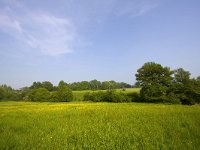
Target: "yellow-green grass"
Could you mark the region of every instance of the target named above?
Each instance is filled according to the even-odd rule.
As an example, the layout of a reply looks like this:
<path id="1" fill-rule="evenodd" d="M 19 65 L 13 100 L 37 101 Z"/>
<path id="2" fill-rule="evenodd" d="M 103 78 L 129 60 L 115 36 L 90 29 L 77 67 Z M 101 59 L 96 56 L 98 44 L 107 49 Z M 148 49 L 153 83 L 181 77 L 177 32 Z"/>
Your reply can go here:
<path id="1" fill-rule="evenodd" d="M 74 101 L 83 101 L 83 100 L 85 93 L 90 92 L 96 92 L 103 91 L 103 92 L 107 90 L 84 90 L 82 91 L 73 91 Z M 121 92 L 127 94 L 137 92 L 141 91 L 140 90 L 140 88 L 128 88 L 124 90 L 120 89 L 118 89 L 115 91 Z"/>
<path id="2" fill-rule="evenodd" d="M 126 149 L 150 149 L 154 150 L 159 149 L 177 149 L 179 150 L 200 149 L 200 106 L 198 105 L 191 106 L 175 105 L 154 104 L 134 103 L 63 103 L 44 103 L 22 102 L 0 102 L 0 149 L 53 149 L 51 150 L 60 149 L 93 149 L 117 149 L 121 150 Z"/>

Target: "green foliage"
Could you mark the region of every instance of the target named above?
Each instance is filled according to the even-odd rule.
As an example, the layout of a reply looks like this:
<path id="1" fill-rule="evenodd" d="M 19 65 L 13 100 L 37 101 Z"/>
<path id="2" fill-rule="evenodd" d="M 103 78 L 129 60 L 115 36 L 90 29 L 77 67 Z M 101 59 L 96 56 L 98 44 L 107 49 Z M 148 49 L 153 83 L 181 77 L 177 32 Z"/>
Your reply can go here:
<path id="1" fill-rule="evenodd" d="M 179 68 L 175 70 L 174 71 L 174 82 L 177 84 L 188 84 L 186 83 L 190 82 L 190 72 L 189 71 L 185 71 L 183 68 Z"/>
<path id="2" fill-rule="evenodd" d="M 58 90 L 53 96 L 58 98 L 59 100 L 57 101 L 64 102 L 68 102 L 73 100 L 73 96 L 72 91 L 70 88 L 68 88 L 66 84 L 63 84 L 65 83 L 61 81 L 59 84 L 58 89 Z"/>
<path id="3" fill-rule="evenodd" d="M 105 92 L 104 92 L 98 91 L 100 92 L 90 92 L 92 93 L 88 92 L 84 94 L 84 99 L 82 100 L 86 101 L 101 102 L 103 101 Z"/>
<path id="4" fill-rule="evenodd" d="M 29 94 L 28 93 L 28 98 L 32 101 L 45 102 L 49 101 L 50 95 L 49 91 L 45 88 L 37 88 L 39 89 L 35 89 L 31 90 Z"/>
<path id="5" fill-rule="evenodd" d="M 33 83 L 30 87 L 30 89 L 35 89 L 42 88 L 42 86 L 41 82 L 33 82 Z"/>
<path id="6" fill-rule="evenodd" d="M 144 87 L 154 85 L 165 86 L 169 86 L 171 82 L 171 77 L 172 71 L 167 67 L 163 67 L 159 64 L 152 62 L 147 62 L 149 63 L 145 63 L 142 67 L 137 70 L 136 79 L 138 83 L 141 87 Z"/>
<path id="7" fill-rule="evenodd" d="M 60 100 L 59 95 L 57 91 L 53 92 L 51 92 L 49 101 L 54 102 L 59 102 Z"/>
<path id="8" fill-rule="evenodd" d="M 84 101 L 88 101 L 101 102 L 118 102 L 116 103 L 121 102 L 130 102 L 131 100 L 128 96 L 121 92 L 117 92 L 113 90 L 111 90 L 104 92 L 100 91 L 98 92 L 86 93 L 84 96 Z"/>
<path id="9" fill-rule="evenodd" d="M 4 88 L 0 87 L 0 100 L 3 100 L 5 96 L 5 92 Z"/>
<path id="10" fill-rule="evenodd" d="M 136 92 L 129 92 L 131 93 L 126 93 L 126 95 L 130 98 L 132 102 L 141 102 L 141 100 L 140 93 Z"/>
<path id="11" fill-rule="evenodd" d="M 198 79 L 190 79 L 190 73 L 181 68 L 180 68 L 174 71 L 174 77 L 172 85 L 174 89 L 173 90 L 173 91 L 176 95 L 177 98 L 179 98 L 182 104 L 192 105 L 196 102 L 198 103 L 200 96 L 200 85 Z"/>
<path id="12" fill-rule="evenodd" d="M 167 67 L 163 67 L 159 64 L 152 62 L 147 62 L 149 63 L 145 63 L 141 68 L 136 71 L 138 72 L 136 75 L 137 85 L 141 87 L 142 87 L 141 92 L 141 98 L 146 102 L 157 102 L 155 103 L 165 102 L 167 98 L 168 100 L 167 93 L 168 87 L 170 86 L 171 82 L 171 77 L 172 71 Z"/>
<path id="13" fill-rule="evenodd" d="M 116 82 L 112 80 L 111 81 L 107 81 L 101 82 L 95 79 L 96 80 L 92 80 L 88 82 L 89 81 L 76 82 L 72 82 L 74 83 L 69 84 L 69 87 L 74 91 L 90 90 L 106 90 L 115 89 L 126 88 L 130 88 L 131 86 L 132 85 L 122 82 Z"/>
<path id="14" fill-rule="evenodd" d="M 0 100 L 20 100 L 21 99 L 21 95 L 20 91 L 12 89 L 10 86 L 5 85 L 1 85 L 0 88 Z"/>
<path id="15" fill-rule="evenodd" d="M 42 81 L 42 87 L 45 88 L 49 91 L 53 91 L 54 89 L 53 84 L 52 83 L 48 81 L 44 81 L 43 83 Z"/>
<path id="16" fill-rule="evenodd" d="M 42 82 L 33 82 L 33 83 L 30 87 L 30 89 L 36 89 L 41 88 L 45 88 L 49 91 L 53 91 L 54 89 L 54 87 L 52 83 L 48 81 L 43 81 L 45 82 L 40 83 Z"/>

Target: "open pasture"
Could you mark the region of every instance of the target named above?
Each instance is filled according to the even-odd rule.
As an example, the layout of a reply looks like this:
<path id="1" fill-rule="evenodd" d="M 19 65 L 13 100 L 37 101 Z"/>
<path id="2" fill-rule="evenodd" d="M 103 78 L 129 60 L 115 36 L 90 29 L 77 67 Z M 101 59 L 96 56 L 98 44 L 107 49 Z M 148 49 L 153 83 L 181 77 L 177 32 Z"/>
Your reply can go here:
<path id="1" fill-rule="evenodd" d="M 80 103 L 44 103 L 22 102 L 0 102 L 0 149 L 81 149 L 129 149 L 150 149 L 154 150 L 159 149 L 199 149 L 200 145 L 200 105 L 189 106 L 156 104 L 132 103 Z"/>

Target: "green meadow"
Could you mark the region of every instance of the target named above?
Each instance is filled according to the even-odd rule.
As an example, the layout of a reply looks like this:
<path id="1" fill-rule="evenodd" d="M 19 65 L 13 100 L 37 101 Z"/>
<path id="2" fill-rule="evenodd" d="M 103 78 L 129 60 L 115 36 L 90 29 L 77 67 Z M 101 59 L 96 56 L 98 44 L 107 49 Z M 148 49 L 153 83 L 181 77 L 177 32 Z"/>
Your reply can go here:
<path id="1" fill-rule="evenodd" d="M 183 150 L 198 149 L 200 148 L 200 105 L 187 106 L 181 105 L 152 104 L 140 103 L 91 103 L 87 102 L 59 103 L 55 103 L 19 102 L 0 102 L 0 149 L 54 149 L 80 150 L 85 149 L 117 149 L 121 150 L 126 149 L 150 149 L 154 150 L 161 149 Z"/>

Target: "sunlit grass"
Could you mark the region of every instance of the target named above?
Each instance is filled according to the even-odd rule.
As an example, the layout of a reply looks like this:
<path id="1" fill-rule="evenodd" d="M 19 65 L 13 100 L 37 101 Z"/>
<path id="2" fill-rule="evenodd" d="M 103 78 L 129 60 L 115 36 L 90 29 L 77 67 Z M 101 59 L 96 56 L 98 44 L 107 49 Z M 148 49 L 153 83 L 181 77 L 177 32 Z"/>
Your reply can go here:
<path id="1" fill-rule="evenodd" d="M 46 103 L 18 102 L 0 102 L 0 149 L 121 149 L 172 149 L 199 149 L 200 145 L 200 105 L 189 106 L 175 105 L 151 104 L 129 103 Z"/>

